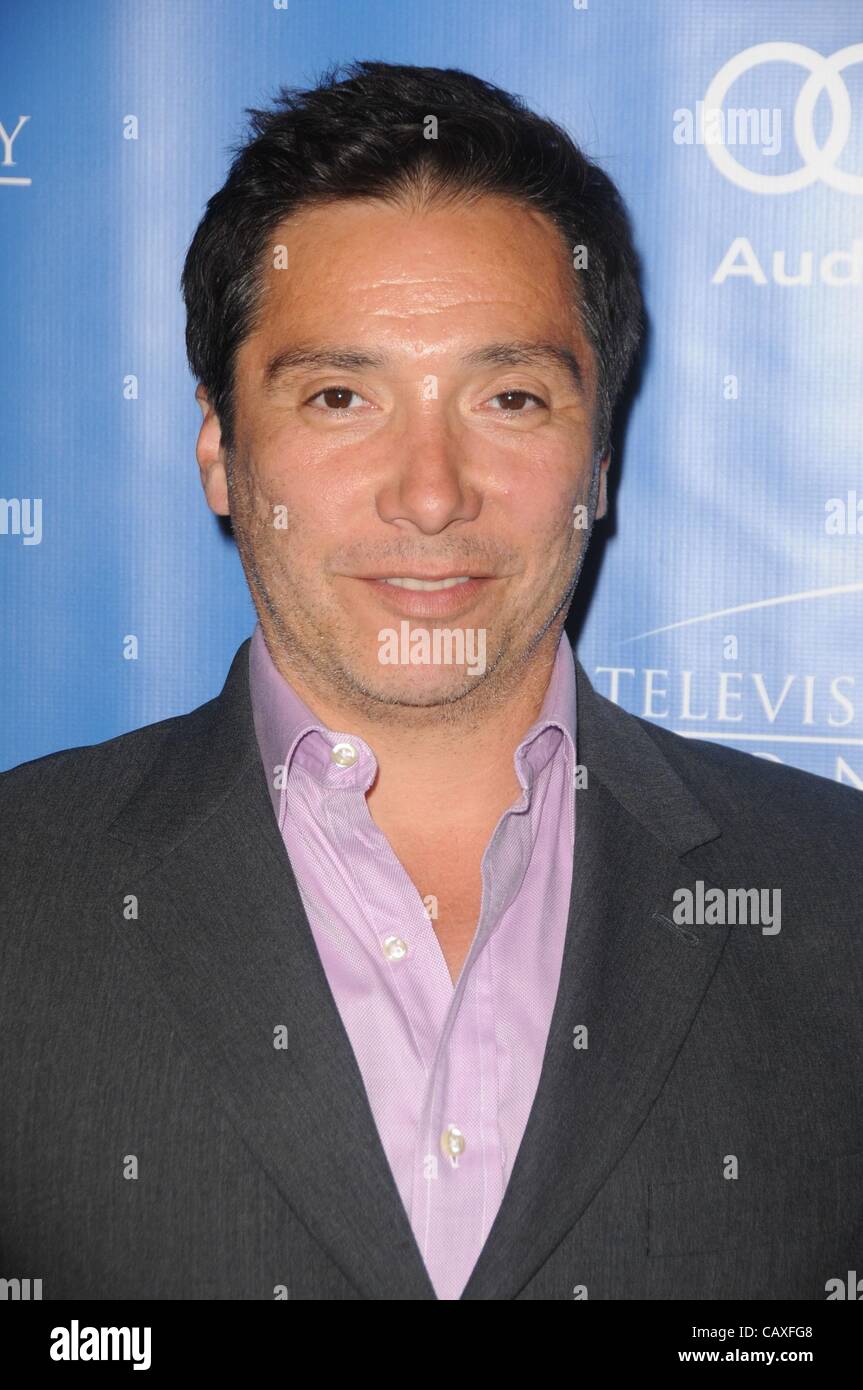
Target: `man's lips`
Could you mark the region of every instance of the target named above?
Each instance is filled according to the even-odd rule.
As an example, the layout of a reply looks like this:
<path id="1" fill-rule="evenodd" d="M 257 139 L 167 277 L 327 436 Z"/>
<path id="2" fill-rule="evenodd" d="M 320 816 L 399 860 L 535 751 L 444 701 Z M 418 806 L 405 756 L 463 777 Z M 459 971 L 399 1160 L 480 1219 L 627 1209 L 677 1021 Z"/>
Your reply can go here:
<path id="1" fill-rule="evenodd" d="M 468 569 L 451 569 L 447 571 L 419 571 L 412 568 L 405 568 L 400 570 L 396 569 L 388 572 L 378 571 L 364 575 L 358 575 L 353 577 L 365 579 L 377 579 L 412 578 L 422 580 L 433 581 L 456 578 L 476 578 L 491 577 L 473 572 Z"/>
<path id="2" fill-rule="evenodd" d="M 439 573 L 419 574 L 409 570 L 400 574 L 365 576 L 361 577 L 394 585 L 405 588 L 419 590 L 426 586 L 449 587 L 468 582 L 471 578 L 483 578 L 487 576 L 472 575 L 468 572 L 451 571 L 447 573 Z"/>
<path id="3" fill-rule="evenodd" d="M 426 574 L 354 576 L 374 594 L 383 607 L 396 614 L 427 618 L 448 617 L 458 613 L 471 605 L 482 591 L 492 582 L 493 577 L 452 573 L 444 574 L 439 572 Z M 435 588 L 415 587 L 392 583 L 392 579 L 417 580 L 439 585 Z"/>

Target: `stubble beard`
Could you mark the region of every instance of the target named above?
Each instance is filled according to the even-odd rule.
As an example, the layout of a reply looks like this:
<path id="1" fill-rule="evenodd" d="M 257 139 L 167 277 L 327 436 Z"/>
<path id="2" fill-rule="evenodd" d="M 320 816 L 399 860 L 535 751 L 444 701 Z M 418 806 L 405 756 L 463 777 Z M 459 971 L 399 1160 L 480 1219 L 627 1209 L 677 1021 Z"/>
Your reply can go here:
<path id="1" fill-rule="evenodd" d="M 254 493 L 247 483 L 252 473 L 233 448 L 227 451 L 227 483 L 233 534 L 271 658 L 288 682 L 296 672 L 311 691 L 329 702 L 345 705 L 369 723 L 398 724 L 406 728 L 427 728 L 430 723 L 465 730 L 479 726 L 490 708 L 497 708 L 530 679 L 539 647 L 548 640 L 552 659 L 580 577 L 593 528 L 600 484 L 599 454 L 595 454 L 587 501 L 588 521 L 570 579 L 544 621 L 526 643 L 518 645 L 516 623 L 506 626 L 498 639 L 496 655 L 480 676 L 471 677 L 471 684 L 450 693 L 435 692 L 429 700 L 410 699 L 398 694 L 386 696 L 362 679 L 345 661 L 330 631 L 320 624 L 318 613 L 303 602 L 301 591 L 294 589 L 283 602 L 277 600 L 267 576 L 271 566 L 262 562 L 262 556 L 272 560 L 273 574 L 283 574 L 272 539 L 273 524 L 265 509 L 256 507 Z M 289 624 L 285 619 L 288 610 L 296 621 Z"/>

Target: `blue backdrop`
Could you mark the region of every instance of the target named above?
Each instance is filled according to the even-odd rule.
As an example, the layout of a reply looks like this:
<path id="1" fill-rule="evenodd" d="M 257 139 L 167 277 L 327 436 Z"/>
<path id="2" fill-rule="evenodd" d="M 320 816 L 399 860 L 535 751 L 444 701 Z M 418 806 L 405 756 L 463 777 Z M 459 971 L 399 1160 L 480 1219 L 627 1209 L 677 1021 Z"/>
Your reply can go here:
<path id="1" fill-rule="evenodd" d="M 265 105 L 280 84 L 310 85 L 331 62 L 362 58 L 466 68 L 513 91 L 563 124 L 617 182 L 633 214 L 652 325 L 649 356 L 616 466 L 612 522 L 585 575 L 579 654 L 599 690 L 672 730 L 741 747 L 863 788 L 863 471 L 860 446 L 863 336 L 863 13 L 859 0 L 735 0 L 403 0 L 176 0 L 3 3 L 0 54 L 0 201 L 2 208 L 0 379 L 4 385 L 0 537 L 4 629 L 1 766 L 104 738 L 191 708 L 214 695 L 255 617 L 237 554 L 204 504 L 193 451 L 200 418 L 185 360 L 178 279 L 187 245 L 208 196 L 221 184 L 248 105 Z M 125 635 L 139 637 L 139 660 L 123 660 Z"/>

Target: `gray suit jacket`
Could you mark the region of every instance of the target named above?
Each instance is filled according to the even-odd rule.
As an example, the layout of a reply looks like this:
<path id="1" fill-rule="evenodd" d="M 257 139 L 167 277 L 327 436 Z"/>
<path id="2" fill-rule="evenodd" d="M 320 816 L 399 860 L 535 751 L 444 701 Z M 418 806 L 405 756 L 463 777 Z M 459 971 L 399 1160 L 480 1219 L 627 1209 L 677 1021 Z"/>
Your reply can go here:
<path id="1" fill-rule="evenodd" d="M 45 756 L 0 776 L 0 1277 L 42 1279 L 44 1299 L 422 1299 L 435 1297 L 376 1131 L 359 1070 L 324 975 L 272 811 L 250 714 L 247 641 L 239 648 L 220 696 L 190 713 L 97 745 Z M 589 782 L 578 794 L 573 886 L 562 974 L 536 1098 L 499 1214 L 463 1295 L 464 1299 L 826 1299 L 826 1282 L 863 1268 L 863 949 L 863 797 L 855 789 L 706 743 L 689 742 L 626 713 L 597 694 L 578 665 L 578 752 Z M 709 887 L 781 889 L 781 932 L 769 935 L 756 925 L 676 925 L 674 892 Z M 288 1027 L 288 1049 L 273 1047 L 278 1025 Z"/>

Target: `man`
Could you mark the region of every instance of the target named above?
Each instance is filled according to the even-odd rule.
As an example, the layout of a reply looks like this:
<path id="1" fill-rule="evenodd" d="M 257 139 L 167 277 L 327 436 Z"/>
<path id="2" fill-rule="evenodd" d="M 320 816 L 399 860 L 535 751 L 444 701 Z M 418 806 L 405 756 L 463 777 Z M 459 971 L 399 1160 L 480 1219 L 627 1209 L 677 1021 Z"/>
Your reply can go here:
<path id="1" fill-rule="evenodd" d="M 253 115 L 253 133 L 198 227 L 183 270 L 189 352 L 203 418 L 196 452 L 208 506 L 231 520 L 260 622 L 236 655 L 222 693 L 200 709 L 100 745 L 35 760 L 3 777 L 3 1273 L 43 1278 L 44 1298 L 539 1299 L 820 1299 L 862 1261 L 860 797 L 814 776 L 674 736 L 625 713 L 593 691 L 562 630 L 594 520 L 605 513 L 611 417 L 641 340 L 643 313 L 628 222 L 613 185 L 560 131 L 502 92 L 462 72 L 363 63 Z"/>

